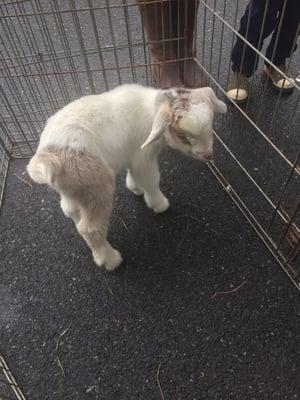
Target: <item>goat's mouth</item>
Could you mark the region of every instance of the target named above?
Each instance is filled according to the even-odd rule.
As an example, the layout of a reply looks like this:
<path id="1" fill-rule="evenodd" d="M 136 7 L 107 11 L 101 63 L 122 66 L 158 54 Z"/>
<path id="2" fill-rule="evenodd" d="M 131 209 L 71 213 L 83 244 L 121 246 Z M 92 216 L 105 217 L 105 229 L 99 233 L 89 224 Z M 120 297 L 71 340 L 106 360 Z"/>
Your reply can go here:
<path id="1" fill-rule="evenodd" d="M 199 161 L 207 163 L 213 160 L 213 155 L 212 155 L 208 157 L 206 157 L 201 154 L 197 154 L 191 153 L 192 158 Z"/>

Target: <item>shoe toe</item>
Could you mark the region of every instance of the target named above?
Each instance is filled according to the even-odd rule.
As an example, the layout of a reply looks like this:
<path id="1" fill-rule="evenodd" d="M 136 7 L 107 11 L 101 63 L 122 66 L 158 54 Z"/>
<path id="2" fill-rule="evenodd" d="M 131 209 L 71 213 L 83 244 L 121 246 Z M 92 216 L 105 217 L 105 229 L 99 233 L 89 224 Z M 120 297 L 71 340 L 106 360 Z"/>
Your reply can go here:
<path id="1" fill-rule="evenodd" d="M 231 100 L 239 102 L 245 101 L 248 97 L 248 92 L 244 89 L 241 88 L 237 89 L 232 89 L 227 91 L 227 95 Z"/>
<path id="2" fill-rule="evenodd" d="M 273 82 L 275 86 L 279 89 L 288 90 L 290 90 L 294 88 L 295 83 L 293 79 L 287 80 L 283 78 L 276 82 Z"/>

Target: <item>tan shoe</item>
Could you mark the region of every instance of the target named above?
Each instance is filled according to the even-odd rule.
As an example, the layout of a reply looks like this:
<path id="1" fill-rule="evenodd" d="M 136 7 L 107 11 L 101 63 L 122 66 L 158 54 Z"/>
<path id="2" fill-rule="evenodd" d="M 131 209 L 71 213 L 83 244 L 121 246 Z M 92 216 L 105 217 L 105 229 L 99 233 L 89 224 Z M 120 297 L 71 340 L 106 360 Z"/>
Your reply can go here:
<path id="1" fill-rule="evenodd" d="M 264 70 L 267 76 L 271 82 L 274 89 L 281 91 L 284 93 L 291 93 L 294 89 L 295 83 L 294 79 L 293 79 L 289 77 L 289 80 L 285 79 L 282 74 L 282 73 L 286 75 L 286 67 L 284 64 L 277 67 L 279 69 L 283 72 L 281 73 L 279 72 L 272 67 L 267 67 L 265 64 L 264 69 Z"/>
<path id="2" fill-rule="evenodd" d="M 231 78 L 228 84 L 227 91 L 227 97 L 238 104 L 242 104 L 246 102 L 248 98 L 249 94 L 249 82 L 247 78 L 243 75 L 239 73 L 235 72 Z"/>

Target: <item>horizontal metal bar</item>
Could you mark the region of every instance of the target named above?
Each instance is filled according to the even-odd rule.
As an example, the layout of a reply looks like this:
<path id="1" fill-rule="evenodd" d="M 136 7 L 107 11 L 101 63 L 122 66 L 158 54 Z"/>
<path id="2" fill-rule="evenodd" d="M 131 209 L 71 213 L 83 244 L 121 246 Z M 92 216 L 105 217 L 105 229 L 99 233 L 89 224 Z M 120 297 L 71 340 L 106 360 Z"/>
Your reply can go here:
<path id="1" fill-rule="evenodd" d="M 69 13 L 73 11 L 84 12 L 92 10 L 95 11 L 100 10 L 104 10 L 119 9 L 131 7 L 137 7 L 140 5 L 149 5 L 149 2 L 145 1 L 139 1 L 139 3 L 129 3 L 125 5 L 123 4 L 117 4 L 101 6 L 86 7 L 82 8 L 58 10 L 48 11 L 28 12 L 17 14 L 1 15 L 1 18 L 13 17 L 14 18 L 27 17 L 43 15 L 47 15 L 62 14 Z M 165 2 L 166 0 L 151 0 L 151 4 L 161 4 L 162 1 Z M 11 3 L 17 4 L 20 2 L 16 1 Z M 4 4 L 0 4 L 0 8 L 1 6 Z"/>
<path id="2" fill-rule="evenodd" d="M 134 68 L 147 68 L 145 67 L 160 65 L 164 64 L 177 63 L 181 61 L 186 61 L 195 59 L 192 57 L 188 57 L 184 58 L 178 58 L 170 60 L 155 62 L 143 63 L 139 64 L 118 66 L 104 67 L 85 69 L 80 69 L 64 71 L 55 71 L 31 73 L 13 74 L 5 75 L 0 77 L 1 78 L 5 78 L 9 77 L 11 78 L 34 77 L 47 76 L 60 75 L 76 73 L 100 72 L 104 70 L 106 71 L 123 70 Z"/>
<path id="3" fill-rule="evenodd" d="M 95 55 L 99 53 L 99 49 L 95 48 L 87 48 L 85 51 L 77 50 L 72 51 L 66 55 L 66 51 L 58 51 L 54 53 L 48 52 L 39 53 L 35 54 L 29 54 L 21 56 L 13 56 L 9 58 L 3 58 L 3 62 L 4 61 L 8 62 L 14 60 L 18 60 L 30 58 L 37 58 L 37 60 L 31 61 L 26 62 L 21 64 L 19 63 L 0 68 L 0 72 L 4 70 L 32 65 L 49 62 L 56 60 L 64 60 L 70 57 L 82 57 L 82 55 Z M 102 53 L 107 53 L 112 52 L 115 50 L 124 50 L 132 48 L 143 48 L 146 44 L 143 42 L 134 42 L 134 43 L 119 45 L 102 47 L 101 50 Z M 167 39 L 163 40 L 151 41 L 146 42 L 149 44 L 154 43 L 158 45 L 164 42 L 176 42 L 183 39 L 183 37 L 178 37 L 174 38 Z M 53 56 L 54 58 L 45 59 L 44 56 Z M 174 61 L 178 61 L 177 57 Z M 131 64 L 129 65 L 133 66 L 136 64 Z"/>

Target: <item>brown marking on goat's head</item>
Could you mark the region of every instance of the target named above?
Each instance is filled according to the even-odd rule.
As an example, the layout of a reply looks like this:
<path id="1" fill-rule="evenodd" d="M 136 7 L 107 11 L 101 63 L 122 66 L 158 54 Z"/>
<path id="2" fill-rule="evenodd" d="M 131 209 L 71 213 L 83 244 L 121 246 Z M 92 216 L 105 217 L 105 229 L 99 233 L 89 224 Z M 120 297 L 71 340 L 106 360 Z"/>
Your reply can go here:
<path id="1" fill-rule="evenodd" d="M 222 113 L 226 112 L 226 105 L 218 99 L 211 88 L 191 89 L 184 89 L 180 88 L 161 91 L 158 96 L 158 110 L 153 123 L 152 130 L 146 142 L 144 143 L 143 148 L 164 135 L 168 145 L 192 157 L 205 161 L 212 159 L 213 151 L 213 133 L 212 128 L 214 113 L 217 112 Z"/>

